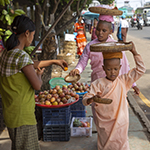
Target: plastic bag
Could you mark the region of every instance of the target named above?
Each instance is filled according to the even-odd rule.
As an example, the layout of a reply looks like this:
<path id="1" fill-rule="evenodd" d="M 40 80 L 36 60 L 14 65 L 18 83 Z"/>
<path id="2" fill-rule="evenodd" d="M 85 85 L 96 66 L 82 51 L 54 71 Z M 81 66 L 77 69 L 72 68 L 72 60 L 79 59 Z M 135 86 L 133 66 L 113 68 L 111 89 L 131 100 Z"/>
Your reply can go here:
<path id="1" fill-rule="evenodd" d="M 123 40 L 122 37 L 121 29 L 121 25 L 120 23 L 119 29 L 117 35 L 118 40 L 122 41 Z"/>

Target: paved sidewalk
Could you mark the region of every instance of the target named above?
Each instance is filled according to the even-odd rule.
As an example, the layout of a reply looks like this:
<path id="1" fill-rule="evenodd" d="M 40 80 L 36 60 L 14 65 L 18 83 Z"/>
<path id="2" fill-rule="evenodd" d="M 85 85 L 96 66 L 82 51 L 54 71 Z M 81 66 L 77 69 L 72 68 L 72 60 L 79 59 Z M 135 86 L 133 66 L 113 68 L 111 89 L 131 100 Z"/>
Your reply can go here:
<path id="1" fill-rule="evenodd" d="M 77 137 L 79 138 L 71 137 L 69 142 L 47 142 L 39 141 L 39 142 L 41 149 L 42 150 L 97 150 L 97 133 L 93 133 L 92 136 L 93 137 Z M 129 105 L 129 117 L 130 121 L 129 128 L 129 138 L 130 150 L 150 150 L 150 144 L 145 133 L 146 133 L 146 129 L 142 126 L 140 121 L 139 121 L 138 117 L 133 111 L 131 107 Z M 11 143 L 9 139 L 7 130 L 4 130 L 0 135 L 0 150 L 10 150 Z M 91 68 L 89 62 L 87 66 L 81 75 L 80 83 L 81 82 L 85 82 L 90 83 L 91 73 Z M 77 62 L 72 63 L 69 67 L 68 71 L 62 73 L 62 77 L 64 77 L 75 67 L 78 60 L 75 61 Z M 91 116 L 92 114 L 90 105 L 85 108 L 87 109 L 87 113 L 86 116 Z M 135 101 L 133 96 L 132 95 L 132 91 L 130 91 L 128 95 L 129 101 Z M 93 124 L 93 131 L 96 131 L 94 123 Z"/>

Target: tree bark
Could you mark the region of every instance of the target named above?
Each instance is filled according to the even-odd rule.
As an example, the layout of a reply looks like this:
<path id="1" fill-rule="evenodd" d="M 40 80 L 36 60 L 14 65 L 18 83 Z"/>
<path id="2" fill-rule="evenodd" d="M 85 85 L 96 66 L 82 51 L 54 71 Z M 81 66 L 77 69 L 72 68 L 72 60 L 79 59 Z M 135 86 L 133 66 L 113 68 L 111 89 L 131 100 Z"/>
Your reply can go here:
<path id="1" fill-rule="evenodd" d="M 40 16 L 42 13 L 41 7 L 38 1 L 39 0 L 35 0 L 36 5 L 35 6 L 35 24 L 36 28 L 35 37 L 35 41 L 39 41 L 41 39 L 39 38 L 41 31 L 41 26 L 42 28 L 41 21 L 41 16 Z"/>
<path id="2" fill-rule="evenodd" d="M 56 54 L 57 46 L 55 37 L 55 33 L 53 29 L 53 32 L 52 32 L 48 35 L 43 43 L 42 52 L 41 56 L 40 56 L 39 60 L 49 60 L 56 59 L 57 53 Z M 49 81 L 51 78 L 52 66 L 48 66 L 50 67 L 46 67 L 44 72 L 42 76 L 43 85 L 42 85 L 41 89 L 42 91 L 47 90 L 51 89 L 50 88 Z"/>

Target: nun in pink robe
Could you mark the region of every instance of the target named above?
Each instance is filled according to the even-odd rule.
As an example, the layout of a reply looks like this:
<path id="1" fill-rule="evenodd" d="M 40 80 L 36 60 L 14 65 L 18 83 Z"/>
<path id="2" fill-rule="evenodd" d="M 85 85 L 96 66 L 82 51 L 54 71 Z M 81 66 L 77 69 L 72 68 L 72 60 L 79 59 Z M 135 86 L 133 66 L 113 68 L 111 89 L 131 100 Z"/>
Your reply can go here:
<path id="1" fill-rule="evenodd" d="M 84 49 L 82 54 L 78 62 L 76 67 L 74 68 L 77 69 L 78 69 L 80 74 L 81 74 L 87 65 L 89 58 L 91 61 L 90 63 L 92 71 L 91 76 L 91 82 L 92 82 L 97 79 L 100 78 L 105 77 L 105 72 L 104 72 L 102 67 L 103 63 L 103 56 L 101 52 L 90 52 L 90 45 L 98 43 L 100 43 L 101 42 L 97 39 L 94 39 L 94 40 L 88 43 Z M 127 73 L 130 69 L 127 58 L 126 57 L 125 52 L 123 52 L 123 58 L 121 60 L 121 64 L 122 66 L 120 70 L 120 75 L 123 74 Z M 106 22 L 111 22 L 113 21 L 113 17 L 109 15 L 100 15 L 99 18 L 99 20 L 108 21 Z M 112 36 L 109 36 L 106 42 L 118 42 L 110 37 Z M 136 86 L 136 83 L 134 83 L 132 87 Z"/>
<path id="2" fill-rule="evenodd" d="M 127 91 L 131 88 L 132 84 L 136 81 L 143 75 L 145 71 L 145 67 L 142 60 L 141 56 L 139 54 L 134 56 L 135 61 L 136 63 L 136 67 L 131 70 L 126 74 L 118 76 L 114 81 L 111 81 L 106 78 L 101 78 L 94 81 L 91 85 L 91 87 L 89 93 L 85 94 L 82 101 L 85 106 L 87 105 L 87 99 L 97 94 L 97 92 L 100 92 L 100 96 L 103 98 L 109 98 L 113 100 L 114 101 L 110 104 L 101 104 L 93 102 L 92 104 L 92 108 L 93 118 L 97 128 L 98 136 L 97 142 L 98 150 L 129 150 L 128 135 L 129 118 L 128 111 L 128 107 L 126 97 Z"/>

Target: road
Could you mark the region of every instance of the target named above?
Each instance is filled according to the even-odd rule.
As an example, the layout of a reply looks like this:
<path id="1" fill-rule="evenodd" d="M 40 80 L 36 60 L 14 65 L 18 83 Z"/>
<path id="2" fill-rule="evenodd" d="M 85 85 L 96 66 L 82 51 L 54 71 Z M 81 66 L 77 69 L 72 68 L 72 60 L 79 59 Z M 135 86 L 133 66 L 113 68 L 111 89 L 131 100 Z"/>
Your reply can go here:
<path id="1" fill-rule="evenodd" d="M 134 28 L 130 27 L 128 31 L 127 40 L 128 41 L 132 41 L 134 42 L 138 52 L 140 53 L 143 59 L 144 63 L 146 67 L 146 72 L 142 78 L 141 78 L 136 82 L 141 92 L 139 96 L 140 98 L 141 99 L 137 98 L 137 101 L 139 105 L 146 115 L 149 120 L 150 120 L 150 27 L 146 26 L 147 27 L 143 27 L 143 30 L 139 30 L 136 28 Z M 129 61 L 130 67 L 131 68 L 133 68 L 135 66 L 133 58 L 130 52 L 127 51 L 126 54 Z"/>

